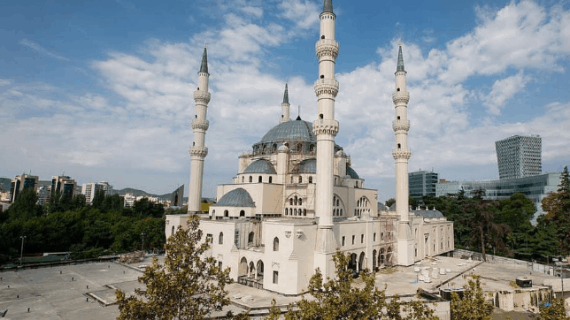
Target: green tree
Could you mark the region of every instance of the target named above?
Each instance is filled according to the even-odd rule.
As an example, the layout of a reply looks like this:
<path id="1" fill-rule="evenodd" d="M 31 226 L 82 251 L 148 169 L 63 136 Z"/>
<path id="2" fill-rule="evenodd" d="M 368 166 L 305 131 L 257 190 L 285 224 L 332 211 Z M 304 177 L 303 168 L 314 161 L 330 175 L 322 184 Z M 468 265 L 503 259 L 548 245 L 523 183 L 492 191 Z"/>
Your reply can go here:
<path id="1" fill-rule="evenodd" d="M 468 283 L 465 287 L 465 291 L 463 292 L 463 296 L 461 299 L 456 293 L 452 293 L 451 310 L 452 319 L 457 320 L 491 320 L 494 307 L 491 303 L 485 300 L 483 289 L 482 289 L 479 276 L 473 276 L 473 279 L 469 279 Z"/>
<path id="2" fill-rule="evenodd" d="M 557 233 L 559 253 L 564 254 L 570 253 L 570 179 L 567 166 L 565 166 L 563 171 L 561 174 L 561 180 L 557 192 L 549 193 L 542 201 L 542 209 L 546 214 L 545 219 L 557 226 Z"/>
<path id="3" fill-rule="evenodd" d="M 540 306 L 540 315 L 539 320 L 570 320 L 570 317 L 567 317 L 564 306 L 564 299 L 556 299 L 548 306 Z"/>
<path id="4" fill-rule="evenodd" d="M 175 234 L 169 238 L 165 246 L 166 252 L 164 265 L 159 264 L 156 258 L 139 279 L 139 282 L 145 285 L 144 289 L 135 289 L 135 295 L 127 297 L 120 289 L 116 291 L 116 295 L 120 313 L 117 319 L 202 319 L 215 310 L 220 310 L 230 302 L 225 291 L 225 286 L 229 278 L 229 268 L 222 270 L 217 265 L 214 257 L 202 258 L 209 245 L 201 240 L 202 232 L 199 228 L 199 219 L 195 215 L 188 223 L 188 229 L 179 228 Z"/>
<path id="5" fill-rule="evenodd" d="M 23 189 L 19 194 L 13 204 L 7 209 L 5 213 L 9 219 L 31 219 L 43 215 L 43 212 L 41 206 L 37 205 L 38 198 L 33 188 Z"/>
<path id="6" fill-rule="evenodd" d="M 285 316 L 287 320 L 300 319 L 330 320 L 337 319 L 404 319 L 408 320 L 417 319 L 431 320 L 436 318 L 434 312 L 423 303 L 402 304 L 396 296 L 388 303 L 384 291 L 374 287 L 375 275 L 366 269 L 360 273 L 364 285 L 363 289 L 353 286 L 354 280 L 352 276 L 352 272 L 348 267 L 350 258 L 338 250 L 333 258 L 335 263 L 337 278 L 324 280 L 321 272 L 318 268 L 309 281 L 308 292 L 316 299 L 310 300 L 303 298 L 299 301 L 289 306 L 289 310 Z"/>

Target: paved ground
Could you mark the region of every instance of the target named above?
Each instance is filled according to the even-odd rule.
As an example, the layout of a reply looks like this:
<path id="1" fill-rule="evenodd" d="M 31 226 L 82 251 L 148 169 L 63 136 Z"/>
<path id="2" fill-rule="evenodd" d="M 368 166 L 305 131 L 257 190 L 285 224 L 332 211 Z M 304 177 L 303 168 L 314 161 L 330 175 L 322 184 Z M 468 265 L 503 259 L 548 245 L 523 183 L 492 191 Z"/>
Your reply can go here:
<path id="1" fill-rule="evenodd" d="M 119 313 L 116 305 L 112 305 L 115 301 L 114 288 L 119 288 L 130 294 L 141 285 L 136 281 L 142 272 L 135 267 L 142 265 L 150 265 L 151 261 L 148 257 L 145 261 L 128 267 L 115 263 L 96 263 L 6 272 L 0 273 L 0 312 L 9 309 L 5 319 L 17 320 L 22 319 L 115 319 Z M 466 283 L 461 274 L 472 273 L 483 275 L 483 283 L 486 290 L 500 290 L 511 289 L 509 282 L 520 276 L 530 277 L 536 286 L 554 278 L 534 271 L 532 275 L 527 268 L 492 264 L 447 257 L 439 257 L 436 259 L 423 261 L 411 267 L 397 267 L 389 270 L 385 269 L 376 276 L 376 284 L 381 288 L 387 285 L 387 296 L 397 294 L 401 296 L 414 295 L 418 288 L 434 292 L 439 285 L 461 287 Z M 237 284 L 227 285 L 230 298 L 233 304 L 214 316 L 221 315 L 230 310 L 236 314 L 252 308 L 251 315 L 265 312 L 273 299 L 281 306 L 285 306 L 301 297 L 287 297 L 274 293 Z M 431 282 L 417 281 L 422 270 L 428 271 Z M 440 274 L 441 269 L 445 270 L 444 274 Z"/>

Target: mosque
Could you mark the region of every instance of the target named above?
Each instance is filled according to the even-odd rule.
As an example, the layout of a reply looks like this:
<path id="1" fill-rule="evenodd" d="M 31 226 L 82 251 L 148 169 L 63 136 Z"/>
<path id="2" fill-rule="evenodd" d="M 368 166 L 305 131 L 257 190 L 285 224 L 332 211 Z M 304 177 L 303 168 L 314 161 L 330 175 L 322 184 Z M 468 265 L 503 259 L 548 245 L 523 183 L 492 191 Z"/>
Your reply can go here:
<path id="1" fill-rule="evenodd" d="M 334 110 L 339 84 L 335 79 L 334 66 L 340 49 L 335 37 L 335 15 L 331 0 L 324 0 L 323 11 L 320 15 L 320 38 L 315 46 L 319 63 L 318 78 L 314 86 L 317 98 L 318 116 L 313 122 L 290 118 L 288 88 L 286 84 L 282 104 L 282 112 L 277 125 L 272 128 L 248 151 L 239 155 L 239 169 L 231 184 L 218 185 L 216 201 L 207 215 L 200 212 L 204 160 L 208 153 L 205 143 L 205 135 L 208 128 L 207 109 L 210 98 L 207 53 L 205 48 L 199 73 L 199 87 L 194 93 L 196 113 L 192 123 L 194 139 L 190 152 L 191 161 L 188 214 L 166 216 L 166 237 L 173 234 L 179 226 L 185 227 L 189 216 L 199 214 L 201 219 L 200 227 L 210 246 L 207 254 L 215 258 L 223 268 L 230 267 L 230 277 L 239 283 L 287 295 L 296 295 L 306 292 L 311 277 L 317 268 L 326 276 L 333 278 L 335 274 L 333 256 L 338 249 L 351 257 L 349 268 L 356 273 L 366 268 L 376 269 L 394 265 L 409 266 L 425 258 L 454 250 L 453 223 L 447 220 L 439 211 L 426 209 L 412 210 L 408 204 L 408 161 L 412 153 L 406 144 L 410 123 L 407 116 L 408 93 L 406 89 L 406 76 L 401 45 L 399 49 L 393 98 L 396 116 L 393 123 L 396 140 L 392 153 L 396 163 L 396 203 L 389 209 L 378 202 L 378 191 L 365 187 L 365 182 L 351 166 L 351 159 L 334 140 L 340 128 Z"/>

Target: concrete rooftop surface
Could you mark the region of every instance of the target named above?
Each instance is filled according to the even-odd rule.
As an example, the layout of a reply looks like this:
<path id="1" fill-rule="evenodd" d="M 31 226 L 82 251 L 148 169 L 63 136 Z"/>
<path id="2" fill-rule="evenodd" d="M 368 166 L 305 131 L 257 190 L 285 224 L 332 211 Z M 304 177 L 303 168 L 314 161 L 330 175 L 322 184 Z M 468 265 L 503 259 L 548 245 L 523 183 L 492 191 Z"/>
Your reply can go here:
<path id="1" fill-rule="evenodd" d="M 8 309 L 5 319 L 17 320 L 24 319 L 85 319 L 90 320 L 115 319 L 119 313 L 114 294 L 116 287 L 132 295 L 135 288 L 142 286 L 137 281 L 143 270 L 136 267 L 151 264 L 151 257 L 146 257 L 145 261 L 126 266 L 112 262 L 102 262 L 14 271 L 0 272 L 0 312 Z M 462 275 L 474 273 L 482 276 L 482 281 L 485 291 L 512 290 L 511 281 L 523 276 L 533 280 L 533 286 L 540 286 L 558 278 L 534 271 L 529 267 L 466 260 L 449 257 L 436 257 L 424 260 L 409 267 L 397 267 L 380 270 L 376 276 L 376 283 L 379 289 L 386 287 L 387 296 L 399 295 L 405 297 L 414 296 L 419 288 L 429 291 L 437 291 L 439 287 L 462 287 L 466 282 Z M 266 312 L 273 299 L 284 308 L 292 302 L 299 300 L 301 296 L 291 297 L 234 283 L 227 286 L 232 305 L 227 307 L 221 312 L 216 312 L 212 316 L 221 316 L 230 310 L 236 314 L 249 309 L 252 316 Z M 357 278 L 356 287 L 362 282 Z M 428 274 L 429 278 L 421 277 Z"/>

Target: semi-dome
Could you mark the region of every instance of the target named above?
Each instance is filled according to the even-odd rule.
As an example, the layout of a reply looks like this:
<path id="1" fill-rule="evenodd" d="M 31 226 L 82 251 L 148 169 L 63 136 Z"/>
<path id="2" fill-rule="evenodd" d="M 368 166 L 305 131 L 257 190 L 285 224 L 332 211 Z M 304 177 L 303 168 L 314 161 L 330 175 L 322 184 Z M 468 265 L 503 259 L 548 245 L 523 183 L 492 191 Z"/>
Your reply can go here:
<path id="1" fill-rule="evenodd" d="M 316 159 L 305 159 L 307 160 L 303 160 L 299 165 L 299 168 L 298 173 L 312 174 L 316 174 Z"/>
<path id="2" fill-rule="evenodd" d="M 264 159 L 260 159 L 253 162 L 245 169 L 244 174 L 251 173 L 277 174 L 276 173 L 276 171 L 272 164 L 268 161 Z"/>
<path id="3" fill-rule="evenodd" d="M 291 141 L 316 142 L 316 138 L 312 130 L 312 123 L 307 121 L 302 120 L 298 117 L 295 121 L 288 121 L 280 124 L 274 127 L 267 132 L 262 138 L 261 143 L 273 143 Z"/>
<path id="4" fill-rule="evenodd" d="M 216 206 L 239 207 L 255 207 L 255 204 L 250 195 L 245 189 L 241 188 L 237 188 L 229 192 L 223 196 L 221 198 L 215 205 Z"/>
<path id="5" fill-rule="evenodd" d="M 358 175 L 355 170 L 348 166 L 347 165 L 347 170 L 346 168 L 347 175 L 348 175 L 353 179 L 360 179 Z"/>

